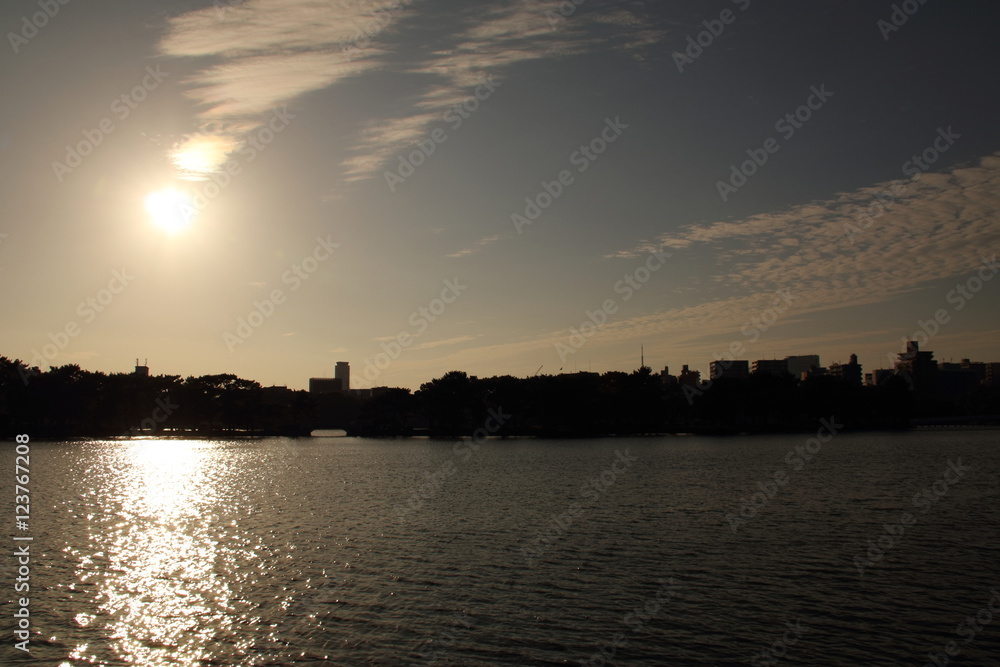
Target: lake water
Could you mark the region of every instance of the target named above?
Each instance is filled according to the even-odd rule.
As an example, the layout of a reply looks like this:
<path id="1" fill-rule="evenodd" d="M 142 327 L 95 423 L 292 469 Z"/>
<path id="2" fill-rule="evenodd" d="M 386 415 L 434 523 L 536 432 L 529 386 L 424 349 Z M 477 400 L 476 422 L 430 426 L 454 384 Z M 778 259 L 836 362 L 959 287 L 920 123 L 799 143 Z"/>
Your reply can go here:
<path id="1" fill-rule="evenodd" d="M 14 649 L 11 603 L 4 614 L 3 665 L 27 661 L 48 665 L 710 665 L 925 665 L 933 652 L 961 665 L 997 665 L 1000 654 L 1000 430 L 837 434 L 824 443 L 801 435 L 737 437 L 659 437 L 561 441 L 491 440 L 481 445 L 442 440 L 278 439 L 219 441 L 134 440 L 31 444 L 31 520 L 28 534 L 13 529 L 13 443 L 4 443 L 0 507 L 10 521 L 7 554 L 19 545 L 12 535 L 31 535 L 31 657 Z M 5 600 L 14 601 L 15 559 L 7 557 L 1 576 Z"/>

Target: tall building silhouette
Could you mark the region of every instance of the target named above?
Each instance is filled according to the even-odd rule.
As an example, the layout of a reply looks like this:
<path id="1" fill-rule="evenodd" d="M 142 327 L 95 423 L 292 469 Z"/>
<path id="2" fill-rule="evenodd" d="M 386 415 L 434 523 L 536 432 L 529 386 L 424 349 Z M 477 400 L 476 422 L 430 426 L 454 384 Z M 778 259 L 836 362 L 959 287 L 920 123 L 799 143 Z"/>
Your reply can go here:
<path id="1" fill-rule="evenodd" d="M 902 374 L 908 378 L 913 389 L 919 394 L 925 396 L 931 396 L 936 393 L 937 385 L 938 367 L 931 351 L 920 351 L 918 341 L 906 341 L 906 351 L 898 354 L 895 364 L 895 369 L 898 374 Z"/>
<path id="2" fill-rule="evenodd" d="M 1000 387 L 1000 363 L 994 362 L 984 364 L 986 367 L 986 377 L 985 382 L 987 386 L 996 387 Z"/>
<path id="3" fill-rule="evenodd" d="M 710 377 L 714 380 L 722 377 L 739 379 L 749 377 L 750 371 L 749 361 L 745 360 L 718 360 L 710 363 Z"/>
<path id="4" fill-rule="evenodd" d="M 785 357 L 785 361 L 787 362 L 788 372 L 797 379 L 801 379 L 803 373 L 807 373 L 815 369 L 820 367 L 820 359 L 819 355 L 798 355 Z"/>
<path id="5" fill-rule="evenodd" d="M 765 373 L 777 376 L 784 376 L 789 374 L 789 367 L 787 359 L 773 359 L 769 360 L 755 360 L 751 366 L 752 373 Z"/>
<path id="6" fill-rule="evenodd" d="M 341 380 L 341 389 L 346 392 L 350 389 L 350 369 L 349 362 L 343 361 L 337 361 L 335 369 L 335 378 Z"/>
<path id="7" fill-rule="evenodd" d="M 845 364 L 835 363 L 831 364 L 829 368 L 830 374 L 836 377 L 839 377 L 852 384 L 861 386 L 863 378 L 862 366 L 858 362 L 857 354 L 851 354 L 849 362 Z"/>
<path id="8" fill-rule="evenodd" d="M 340 378 L 309 378 L 309 392 L 312 394 L 325 394 L 342 393 L 343 390 Z"/>
<path id="9" fill-rule="evenodd" d="M 695 387 L 700 384 L 701 380 L 700 375 L 700 371 L 696 370 L 690 370 L 688 365 L 683 365 L 681 373 L 678 377 L 678 382 L 682 385 Z"/>

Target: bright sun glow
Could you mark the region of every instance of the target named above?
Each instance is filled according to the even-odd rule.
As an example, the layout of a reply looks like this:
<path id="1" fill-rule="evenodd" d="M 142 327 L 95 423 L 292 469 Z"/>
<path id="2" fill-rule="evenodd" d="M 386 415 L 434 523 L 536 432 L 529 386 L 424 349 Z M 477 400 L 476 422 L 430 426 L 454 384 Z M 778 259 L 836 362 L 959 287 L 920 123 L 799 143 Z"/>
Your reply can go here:
<path id="1" fill-rule="evenodd" d="M 207 180 L 210 174 L 217 172 L 230 153 L 238 148 L 238 144 L 228 137 L 202 134 L 191 136 L 171 150 L 170 158 L 179 173 L 179 177 L 185 180 L 202 181 Z"/>
<path id="2" fill-rule="evenodd" d="M 166 189 L 149 194 L 145 200 L 145 208 L 150 215 L 153 223 L 171 235 L 181 232 L 191 224 L 196 214 L 196 210 L 190 198 L 180 191 L 173 189 Z"/>

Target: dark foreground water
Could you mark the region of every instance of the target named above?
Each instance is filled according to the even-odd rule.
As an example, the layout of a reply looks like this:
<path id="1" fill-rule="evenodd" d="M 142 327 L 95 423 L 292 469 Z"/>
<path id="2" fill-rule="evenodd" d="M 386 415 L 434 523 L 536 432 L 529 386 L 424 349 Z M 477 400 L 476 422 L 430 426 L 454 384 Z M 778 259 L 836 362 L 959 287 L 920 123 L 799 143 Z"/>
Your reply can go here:
<path id="1" fill-rule="evenodd" d="M 601 665 L 925 665 L 935 653 L 940 664 L 1000 665 L 1000 431 L 957 431 L 890 434 L 839 434 L 824 444 L 799 435 L 730 438 L 678 437 L 573 441 L 491 440 L 477 449 L 449 441 L 330 439 L 222 441 L 142 440 L 31 444 L 31 520 L 29 532 L 14 530 L 14 443 L 3 443 L 0 510 L 8 526 L 2 576 L 4 607 L 0 665 L 26 660 L 46 665 Z M 13 535 L 30 536 L 31 657 L 14 648 L 15 559 Z"/>

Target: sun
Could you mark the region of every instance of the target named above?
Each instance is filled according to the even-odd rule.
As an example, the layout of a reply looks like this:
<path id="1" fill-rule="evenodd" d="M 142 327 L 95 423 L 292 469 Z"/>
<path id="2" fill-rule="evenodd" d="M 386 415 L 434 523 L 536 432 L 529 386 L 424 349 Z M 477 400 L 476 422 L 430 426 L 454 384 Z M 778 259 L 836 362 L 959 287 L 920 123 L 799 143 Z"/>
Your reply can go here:
<path id="1" fill-rule="evenodd" d="M 171 188 L 150 193 L 145 200 L 145 207 L 155 225 L 169 234 L 173 235 L 179 233 L 191 225 L 197 212 L 190 198 L 182 192 Z"/>

